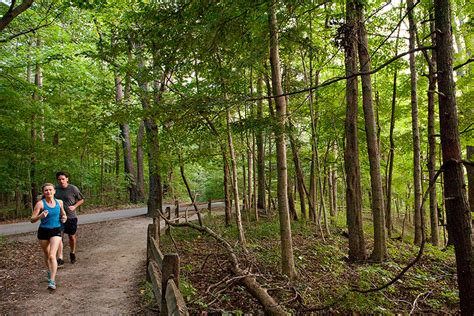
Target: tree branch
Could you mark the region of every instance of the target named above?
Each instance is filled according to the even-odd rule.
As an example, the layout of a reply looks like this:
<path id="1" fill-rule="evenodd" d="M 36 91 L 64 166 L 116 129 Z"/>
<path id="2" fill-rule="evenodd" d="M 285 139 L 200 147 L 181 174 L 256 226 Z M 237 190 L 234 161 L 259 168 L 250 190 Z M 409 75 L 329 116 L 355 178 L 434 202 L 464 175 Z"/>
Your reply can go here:
<path id="1" fill-rule="evenodd" d="M 474 61 L 474 58 L 472 57 L 468 59 L 468 60 L 461 64 L 454 67 L 453 66 L 453 71 L 454 71 Z"/>
<path id="2" fill-rule="evenodd" d="M 303 89 L 274 96 L 266 96 L 255 98 L 251 98 L 244 100 L 251 102 L 260 100 L 265 99 L 271 99 L 308 92 L 312 90 L 316 90 L 340 81 L 350 79 L 359 76 L 373 74 L 379 71 L 398 59 L 399 59 L 411 53 L 419 51 L 434 49 L 434 46 L 426 46 L 422 47 L 419 47 L 409 51 L 403 53 L 393 57 L 384 63 L 368 72 L 362 72 L 353 74 L 349 76 L 341 76 L 332 78 L 327 80 L 319 85 Z"/>
<path id="3" fill-rule="evenodd" d="M 0 32 L 2 32 L 8 25 L 13 19 L 26 10 L 33 4 L 34 0 L 26 0 L 16 7 L 13 6 L 16 4 L 16 1 L 12 1 L 8 11 L 6 12 L 0 20 Z"/>

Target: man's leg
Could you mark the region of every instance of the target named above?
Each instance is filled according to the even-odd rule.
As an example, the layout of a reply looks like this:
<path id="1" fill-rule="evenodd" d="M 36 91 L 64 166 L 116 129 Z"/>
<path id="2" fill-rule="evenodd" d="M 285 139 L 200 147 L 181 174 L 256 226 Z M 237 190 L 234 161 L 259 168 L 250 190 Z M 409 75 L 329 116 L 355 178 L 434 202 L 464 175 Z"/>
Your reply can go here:
<path id="1" fill-rule="evenodd" d="M 64 232 L 62 232 L 61 235 L 61 239 L 59 243 L 58 248 L 57 260 L 58 266 L 62 266 L 64 264 L 63 255 L 63 238 Z"/>
<path id="2" fill-rule="evenodd" d="M 76 248 L 77 238 L 76 234 L 72 235 L 69 235 L 70 254 L 70 259 L 71 263 L 75 263 L 76 261 L 75 252 L 76 254 Z"/>

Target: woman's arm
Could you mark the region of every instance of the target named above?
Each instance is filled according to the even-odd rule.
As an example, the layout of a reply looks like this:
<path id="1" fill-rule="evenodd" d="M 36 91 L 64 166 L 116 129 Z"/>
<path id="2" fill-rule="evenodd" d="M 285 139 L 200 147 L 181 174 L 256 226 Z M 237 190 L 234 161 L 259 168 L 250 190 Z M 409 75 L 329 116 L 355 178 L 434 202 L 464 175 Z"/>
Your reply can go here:
<path id="1" fill-rule="evenodd" d="M 58 200 L 58 202 L 60 206 L 60 218 L 62 223 L 65 223 L 67 219 L 67 217 L 66 213 L 64 209 L 63 201 L 62 200 Z"/>
<path id="2" fill-rule="evenodd" d="M 31 223 L 34 223 L 38 221 L 39 219 L 44 218 L 48 215 L 48 211 L 46 210 L 39 214 L 40 211 L 43 210 L 43 204 L 41 200 L 37 202 L 33 210 L 32 215 L 30 219 Z"/>

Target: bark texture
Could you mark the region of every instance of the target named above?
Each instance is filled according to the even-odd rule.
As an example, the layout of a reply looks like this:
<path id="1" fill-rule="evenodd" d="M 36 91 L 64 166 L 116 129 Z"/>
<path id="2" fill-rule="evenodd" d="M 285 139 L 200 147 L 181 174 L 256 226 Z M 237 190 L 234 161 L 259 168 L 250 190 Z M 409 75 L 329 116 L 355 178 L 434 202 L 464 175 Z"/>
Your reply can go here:
<path id="1" fill-rule="evenodd" d="M 414 241 L 415 245 L 421 245 L 424 226 L 421 219 L 425 217 L 420 213 L 424 211 L 422 208 L 422 182 L 420 138 L 418 119 L 418 109 L 417 86 L 417 77 L 415 59 L 415 53 L 413 52 L 409 54 L 410 75 L 411 93 L 411 106 L 412 128 L 413 156 L 414 193 L 415 234 Z M 407 4 L 409 25 L 409 50 L 411 51 L 415 49 L 416 45 L 416 28 L 414 16 L 414 5 L 413 0 L 407 0 Z"/>
<path id="2" fill-rule="evenodd" d="M 349 260 L 354 261 L 360 261 L 365 260 L 367 256 L 363 231 L 362 220 L 362 206 L 361 179 L 359 159 L 358 130 L 358 77 L 354 77 L 346 81 L 346 103 L 345 136 L 346 141 L 344 155 L 344 162 L 346 177 L 346 213 L 349 238 Z M 345 65 L 346 69 L 346 77 L 358 72 L 357 65 L 357 26 L 355 16 L 355 4 L 353 0 L 347 0 L 346 5 L 346 34 L 344 34 Z"/>
<path id="3" fill-rule="evenodd" d="M 435 0 L 435 23 L 437 34 L 436 54 L 438 75 L 440 128 L 442 153 L 444 168 L 444 185 L 446 205 L 447 220 L 455 250 L 458 280 L 461 315 L 474 315 L 474 261 L 472 243 L 471 216 L 465 192 L 465 186 L 461 162 L 461 152 L 458 127 L 458 120 L 453 73 L 453 46 L 451 30 L 451 9 L 449 0 Z"/>
<path id="4" fill-rule="evenodd" d="M 286 98 L 282 96 L 283 92 L 281 80 L 277 21 L 276 14 L 276 1 L 272 1 L 269 10 L 270 48 L 270 58 L 272 78 L 273 95 L 275 96 L 276 110 L 276 125 L 275 130 L 277 153 L 277 186 L 278 208 L 280 224 L 281 252 L 281 257 L 282 273 L 286 275 L 291 279 L 295 279 L 297 275 L 294 262 L 291 227 L 290 222 L 288 200 L 286 142 L 285 131 L 287 119 L 286 114 Z"/>
<path id="5" fill-rule="evenodd" d="M 371 78 L 370 74 L 361 75 L 363 104 L 368 153 L 370 169 L 372 208 L 374 231 L 374 248 L 370 258 L 374 261 L 381 262 L 386 258 L 387 253 L 386 246 L 383 192 L 380 165 L 380 153 L 378 143 L 377 133 L 373 102 Z M 370 57 L 368 49 L 368 40 L 363 9 L 362 1 L 356 0 L 356 7 L 359 39 L 358 44 L 358 49 L 360 68 L 361 73 L 370 73 L 371 65 Z"/>

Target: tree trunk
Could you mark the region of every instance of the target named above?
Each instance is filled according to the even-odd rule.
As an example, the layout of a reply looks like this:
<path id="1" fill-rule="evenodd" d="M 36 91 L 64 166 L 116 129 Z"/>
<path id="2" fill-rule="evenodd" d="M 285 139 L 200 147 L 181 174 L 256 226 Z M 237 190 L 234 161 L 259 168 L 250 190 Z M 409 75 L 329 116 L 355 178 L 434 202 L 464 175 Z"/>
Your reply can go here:
<path id="1" fill-rule="evenodd" d="M 230 156 L 232 169 L 232 186 L 234 198 L 235 211 L 236 217 L 236 221 L 238 232 L 240 245 L 245 252 L 247 252 L 245 235 L 242 223 L 239 192 L 238 183 L 237 165 L 232 136 L 231 127 L 231 117 L 229 108 L 226 108 L 227 135 Z"/>
<path id="2" fill-rule="evenodd" d="M 435 101 L 436 79 L 436 60 L 434 52 L 431 58 L 431 61 L 426 54 L 429 69 L 428 78 L 428 90 L 427 94 L 428 100 L 427 99 L 428 107 L 428 142 L 429 146 L 428 153 L 428 162 L 427 166 L 428 170 L 430 185 L 429 199 L 430 215 L 431 239 L 431 243 L 435 246 L 439 246 L 439 226 L 436 185 L 431 185 L 436 173 L 436 144 L 435 127 L 436 121 L 435 114 Z M 432 46 L 436 46 L 436 33 L 434 29 L 434 23 L 431 22 Z M 431 21 L 434 16 L 431 15 Z"/>
<path id="3" fill-rule="evenodd" d="M 148 116 L 144 118 L 144 125 L 146 133 L 148 154 L 149 177 L 149 195 L 147 204 L 148 208 L 148 212 L 147 215 L 153 217 L 157 217 L 159 213 L 162 213 L 162 192 L 159 157 L 158 127 L 153 118 Z M 139 87 L 140 99 L 142 106 L 145 112 L 149 112 L 151 108 L 150 104 L 148 83 L 146 79 L 146 75 L 144 72 L 145 67 L 143 58 L 140 54 L 138 77 L 137 79 Z M 139 52 L 143 51 L 141 47 L 137 47 Z"/>
<path id="4" fill-rule="evenodd" d="M 466 169 L 467 169 L 468 183 L 468 199 L 470 207 L 470 211 L 474 213 L 474 167 L 472 166 L 467 166 Z M 467 160 L 473 162 L 474 164 L 474 146 L 467 146 Z"/>
<path id="5" fill-rule="evenodd" d="M 336 174 L 335 167 L 331 165 L 329 168 L 328 183 L 329 188 L 328 192 L 330 209 L 330 216 L 334 218 L 337 214 L 337 206 L 336 202 L 337 196 L 337 189 Z"/>
<path id="6" fill-rule="evenodd" d="M 295 206 L 294 196 L 295 190 L 294 191 L 294 186 L 291 180 L 291 177 L 288 177 L 288 185 L 287 183 L 288 189 L 288 199 L 289 211 L 291 219 L 295 220 L 299 220 L 298 219 Z"/>
<path id="7" fill-rule="evenodd" d="M 38 117 L 35 113 L 32 117 L 31 137 L 31 141 L 32 147 L 30 161 L 30 170 L 31 192 L 32 207 L 34 207 L 38 195 L 42 193 L 38 191 L 38 187 L 36 179 L 37 166 L 36 165 L 37 161 L 36 152 L 36 144 L 38 140 L 38 134 L 37 125 Z M 40 112 L 42 112 L 42 107 L 40 103 L 42 99 L 40 92 L 43 86 L 43 76 L 41 66 L 37 63 L 35 68 L 35 72 L 34 81 L 36 88 L 33 94 L 33 99 L 37 108 L 40 108 Z M 38 35 L 36 39 L 36 47 L 39 51 L 42 43 Z M 43 140 L 44 139 L 43 128 L 43 124 L 41 123 L 39 128 L 40 132 L 40 139 Z M 40 115 L 40 120 L 44 119 L 44 115 Z"/>
<path id="8" fill-rule="evenodd" d="M 267 206 L 270 211 L 275 209 L 275 206 L 273 202 L 272 195 L 272 181 L 273 183 L 272 174 L 273 169 L 272 160 L 272 133 L 270 133 L 268 137 L 268 156 L 269 161 L 268 166 L 269 166 L 268 177 L 268 183 L 267 187 L 268 193 L 268 197 Z M 272 88 L 268 74 L 266 71 L 265 76 L 265 80 L 267 91 L 267 95 L 270 96 L 272 95 Z M 273 125 L 275 117 L 274 111 L 271 98 L 268 98 L 268 107 L 271 120 Z"/>
<path id="9" fill-rule="evenodd" d="M 374 261 L 381 262 L 386 258 L 385 221 L 384 216 L 384 210 L 382 182 L 380 168 L 380 154 L 378 144 L 376 126 L 372 96 L 371 74 L 361 75 L 365 126 L 370 169 L 371 186 L 372 200 L 372 206 L 374 230 L 374 248 L 370 258 Z M 363 6 L 361 0 L 357 0 L 356 8 L 357 12 L 359 40 L 358 47 L 360 70 L 363 73 L 369 73 L 371 68 L 370 65 L 370 58 L 368 48 L 368 40 L 364 22 Z"/>
<path id="10" fill-rule="evenodd" d="M 137 203 L 137 193 L 135 181 L 135 171 L 132 158 L 130 135 L 130 129 L 128 123 L 121 123 L 119 124 L 121 135 L 121 139 L 123 152 L 124 162 L 124 173 L 126 180 L 127 184 L 127 188 L 129 192 L 129 201 L 132 203 Z M 116 73 L 115 77 L 116 97 L 116 102 L 119 107 L 121 107 L 123 103 L 123 92 L 122 79 Z M 130 94 L 130 88 L 126 87 L 125 91 L 126 97 L 126 104 L 129 100 Z M 126 85 L 130 85 L 129 81 Z"/>
<path id="11" fill-rule="evenodd" d="M 418 118 L 417 78 L 415 59 L 415 53 L 413 52 L 409 54 L 410 73 L 411 93 L 411 106 L 412 128 L 413 153 L 414 197 L 415 231 L 414 242 L 416 245 L 420 245 L 422 241 L 424 226 L 421 213 L 425 211 L 421 208 L 422 194 L 421 167 L 420 140 Z M 407 0 L 407 5 L 409 25 L 409 50 L 411 51 L 416 48 L 416 34 L 414 16 L 414 7 L 413 0 Z"/>
<path id="12" fill-rule="evenodd" d="M 386 213 L 385 220 L 387 233 L 388 237 L 392 237 L 392 216 L 391 211 L 392 207 L 392 187 L 393 171 L 395 148 L 395 144 L 393 135 L 395 126 L 395 115 L 397 95 L 397 81 L 398 69 L 395 67 L 393 75 L 393 83 L 391 105 L 391 111 L 390 128 L 389 137 L 390 147 L 388 157 L 388 163 L 387 167 L 388 171 L 386 175 Z M 396 40 L 395 47 L 395 55 L 398 55 L 398 48 L 400 31 L 401 27 L 398 27 Z M 400 7 L 400 12 L 399 16 L 401 20 L 402 12 L 402 7 Z"/>
<path id="13" fill-rule="evenodd" d="M 346 99 L 347 105 L 346 109 L 345 130 L 345 135 L 346 141 L 344 153 L 344 162 L 346 177 L 346 212 L 349 240 L 349 261 L 361 261 L 365 260 L 367 256 L 363 231 L 362 214 L 362 204 L 361 177 L 359 161 L 358 128 L 358 78 L 354 77 L 346 81 Z M 353 0 L 347 0 L 346 5 L 346 21 L 347 29 L 344 40 L 346 76 L 350 76 L 357 73 L 357 26 L 356 19 L 355 4 Z"/>
<path id="14" fill-rule="evenodd" d="M 286 114 L 286 101 L 284 96 L 282 96 L 283 92 L 281 80 L 278 35 L 276 12 L 276 1 L 272 1 L 269 10 L 270 48 L 270 60 L 271 66 L 273 94 L 276 98 L 276 121 L 275 132 L 277 147 L 277 184 L 278 208 L 280 224 L 280 228 L 282 265 L 282 273 L 286 275 L 291 279 L 295 279 L 297 275 L 294 262 L 291 229 L 288 203 L 287 170 L 286 144 L 285 135 L 286 123 L 287 119 Z"/>
<path id="15" fill-rule="evenodd" d="M 145 132 L 144 121 L 140 121 L 140 123 L 137 135 L 137 146 L 136 155 L 137 177 L 137 201 L 143 202 L 145 198 L 144 179 L 144 167 L 143 160 L 144 162 L 143 143 L 144 134 Z"/>
<path id="16" fill-rule="evenodd" d="M 455 85 L 453 75 L 453 46 L 451 30 L 451 10 L 449 0 L 435 0 L 435 24 L 437 32 L 436 45 L 436 55 L 438 71 L 438 85 L 439 91 L 438 95 L 439 107 L 441 143 L 444 169 L 444 176 L 447 220 L 454 243 L 458 280 L 461 315 L 474 315 L 474 259 L 472 243 L 471 216 L 465 192 L 463 170 L 461 163 L 461 151 L 459 138 L 457 109 L 455 95 Z"/>
<path id="17" fill-rule="evenodd" d="M 316 177 L 320 176 L 316 173 L 317 149 L 317 136 L 316 132 L 317 124 L 317 112 L 314 108 L 315 104 L 317 101 L 315 96 L 313 90 L 310 90 L 309 95 L 310 118 L 311 120 L 311 154 L 312 152 L 310 169 L 309 192 L 309 217 L 312 221 L 316 221 L 317 190 L 317 186 Z M 309 85 L 313 87 L 313 49 L 310 49 L 309 64 Z M 315 75 L 315 85 L 317 86 L 319 83 L 319 71 L 317 71 Z M 311 42 L 313 32 L 312 19 L 310 19 L 310 36 Z M 322 234 L 322 228 L 320 222 L 317 223 Z M 310 13 L 311 18 L 313 13 Z"/>
<path id="18" fill-rule="evenodd" d="M 258 128 L 256 136 L 257 150 L 257 175 L 258 173 L 257 182 L 257 208 L 265 210 L 266 209 L 265 192 L 265 159 L 264 138 L 264 134 L 262 128 Z M 263 126 L 263 103 L 260 98 L 257 102 L 257 119 L 261 126 Z M 263 80 L 260 76 L 257 83 L 257 94 L 259 98 L 262 96 L 263 86 Z"/>
<path id="19" fill-rule="evenodd" d="M 296 177 L 296 183 L 298 192 L 300 199 L 300 209 L 302 218 L 307 219 L 306 208 L 306 190 L 303 171 L 301 165 L 301 161 L 298 153 L 298 149 L 295 143 L 296 142 L 290 130 L 289 136 L 292 153 L 293 161 L 295 169 Z"/>
<path id="20" fill-rule="evenodd" d="M 202 218 L 198 208 L 196 204 L 195 197 L 192 193 L 191 189 L 187 180 L 184 169 L 184 164 L 183 162 L 180 154 L 177 155 L 179 155 L 180 167 L 180 172 L 182 177 L 183 183 L 184 183 L 189 197 L 191 201 L 196 214 L 197 214 L 198 220 L 200 226 L 203 226 Z"/>
<path id="21" fill-rule="evenodd" d="M 230 174 L 229 165 L 226 152 L 224 150 L 223 153 L 223 159 L 224 177 L 223 182 L 224 188 L 225 218 L 225 225 L 228 226 L 231 224 L 232 216 L 231 191 L 230 193 L 229 182 Z"/>

